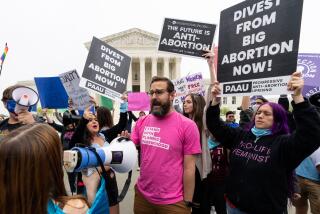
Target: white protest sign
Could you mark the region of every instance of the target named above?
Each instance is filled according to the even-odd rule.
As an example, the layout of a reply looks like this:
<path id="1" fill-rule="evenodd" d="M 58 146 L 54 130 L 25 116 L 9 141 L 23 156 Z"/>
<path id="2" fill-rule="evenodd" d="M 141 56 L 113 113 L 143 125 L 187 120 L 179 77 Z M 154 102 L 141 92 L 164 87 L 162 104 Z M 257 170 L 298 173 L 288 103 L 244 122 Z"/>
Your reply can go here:
<path id="1" fill-rule="evenodd" d="M 66 72 L 59 75 L 60 81 L 61 79 L 62 84 L 66 91 L 68 95 L 72 100 L 72 107 L 75 109 L 80 110 L 84 110 L 89 104 L 90 106 L 90 97 L 88 92 L 86 89 L 79 87 L 80 79 L 80 78 L 76 70 L 71 70 L 73 71 Z"/>
<path id="2" fill-rule="evenodd" d="M 192 93 L 197 94 L 199 94 L 203 96 L 205 95 L 205 91 L 204 84 L 203 80 L 202 73 L 196 73 L 174 80 L 173 79 L 174 88 L 175 86 L 176 96 L 174 101 L 174 105 L 182 105 L 186 96 L 187 95 Z"/>

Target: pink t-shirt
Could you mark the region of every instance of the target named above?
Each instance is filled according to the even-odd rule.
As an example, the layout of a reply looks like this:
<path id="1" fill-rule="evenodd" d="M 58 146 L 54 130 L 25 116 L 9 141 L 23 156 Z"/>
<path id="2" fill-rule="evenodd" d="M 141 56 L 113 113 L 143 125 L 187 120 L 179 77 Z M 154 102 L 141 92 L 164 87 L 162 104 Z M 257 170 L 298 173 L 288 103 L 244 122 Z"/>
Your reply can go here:
<path id="1" fill-rule="evenodd" d="M 171 204 L 183 200 L 183 167 L 184 155 L 198 154 L 201 153 L 200 140 L 199 132 L 195 122 L 176 112 L 171 112 L 163 118 L 158 118 L 151 114 L 138 120 L 131 136 L 132 141 L 136 144 L 140 144 L 141 152 L 140 176 L 137 183 L 137 188 L 149 202 L 156 204 Z"/>

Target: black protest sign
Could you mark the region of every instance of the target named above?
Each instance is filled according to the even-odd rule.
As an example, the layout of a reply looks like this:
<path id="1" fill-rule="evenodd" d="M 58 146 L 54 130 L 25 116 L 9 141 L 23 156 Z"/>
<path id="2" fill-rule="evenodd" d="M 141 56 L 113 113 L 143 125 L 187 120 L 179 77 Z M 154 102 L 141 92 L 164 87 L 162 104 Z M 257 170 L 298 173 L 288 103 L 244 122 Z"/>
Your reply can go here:
<path id="1" fill-rule="evenodd" d="M 186 55 L 200 57 L 204 54 L 204 50 L 210 50 L 212 46 L 216 25 L 212 24 L 203 23 L 174 19 L 165 18 L 161 35 L 159 43 L 158 50 L 168 52 Z"/>
<path id="2" fill-rule="evenodd" d="M 100 40 L 94 37 L 93 38 L 91 45 L 85 65 L 81 80 L 80 85 L 94 91 L 95 92 L 114 100 L 119 100 L 123 92 L 126 91 L 126 87 L 131 58 L 125 54 Z"/>
<path id="3" fill-rule="evenodd" d="M 296 69 L 299 41 L 302 12 L 303 0 L 265 0 L 259 1 L 255 0 L 253 1 L 245 1 L 221 12 L 220 19 L 218 61 L 218 76 L 219 82 L 223 83 L 223 94 L 227 95 L 242 94 L 273 94 L 286 93 L 287 83 L 289 77 Z"/>

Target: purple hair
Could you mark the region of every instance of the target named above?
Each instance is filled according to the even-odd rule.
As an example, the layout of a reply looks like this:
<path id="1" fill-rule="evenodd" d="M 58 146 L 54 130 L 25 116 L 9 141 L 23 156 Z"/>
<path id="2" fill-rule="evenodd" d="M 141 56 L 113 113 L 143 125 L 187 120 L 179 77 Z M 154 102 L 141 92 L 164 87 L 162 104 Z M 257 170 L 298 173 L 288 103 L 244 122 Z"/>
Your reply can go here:
<path id="1" fill-rule="evenodd" d="M 284 108 L 280 105 L 276 103 L 271 102 L 267 102 L 259 106 L 257 110 L 258 111 L 261 106 L 265 105 L 269 105 L 272 109 L 273 113 L 273 124 L 271 128 L 271 131 L 273 135 L 275 135 L 288 134 L 289 132 L 287 113 Z M 294 182 L 295 176 L 294 171 L 287 174 L 288 189 L 287 196 L 290 200 L 291 202 L 294 192 Z M 255 112 L 252 120 L 245 129 L 245 130 L 249 131 L 255 124 L 255 120 L 256 112 Z"/>
<path id="2" fill-rule="evenodd" d="M 282 106 L 276 103 L 271 102 L 267 102 L 259 106 L 260 107 L 256 110 L 258 111 L 262 105 L 268 105 L 272 108 L 273 114 L 273 124 L 271 128 L 271 131 L 273 135 L 277 134 L 279 135 L 284 134 L 288 134 L 289 132 L 288 121 L 287 117 L 287 113 Z M 253 116 L 253 118 L 246 128 L 247 131 L 251 130 L 252 126 L 253 128 L 255 124 L 255 121 L 256 111 Z"/>

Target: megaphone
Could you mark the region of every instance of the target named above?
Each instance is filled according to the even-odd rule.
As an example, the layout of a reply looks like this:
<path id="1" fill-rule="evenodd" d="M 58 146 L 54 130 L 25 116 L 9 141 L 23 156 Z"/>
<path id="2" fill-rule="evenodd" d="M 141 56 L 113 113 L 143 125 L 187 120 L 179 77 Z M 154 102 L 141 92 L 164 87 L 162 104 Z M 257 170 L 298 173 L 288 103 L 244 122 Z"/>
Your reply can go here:
<path id="1" fill-rule="evenodd" d="M 309 99 L 310 103 L 315 106 L 320 107 L 320 92 L 316 93 L 310 96 Z"/>
<path id="2" fill-rule="evenodd" d="M 30 111 L 32 107 L 32 106 L 36 105 L 39 99 L 39 97 L 36 91 L 31 88 L 23 86 L 17 88 L 12 91 L 12 97 L 16 105 L 15 104 L 14 111 L 15 113 L 19 113 L 22 110 L 26 110 Z"/>
<path id="3" fill-rule="evenodd" d="M 135 165 L 137 161 L 137 151 L 135 146 L 133 142 L 126 138 L 122 137 L 118 137 L 111 141 L 110 145 L 105 147 L 95 148 L 97 153 L 101 159 L 104 165 L 107 165 L 114 169 L 117 172 L 122 173 L 126 173 L 132 170 Z M 100 166 L 98 160 L 91 148 L 85 147 L 75 147 L 70 150 L 64 151 L 64 155 L 63 160 L 66 171 L 71 172 L 79 172 L 86 168 L 96 167 Z"/>

